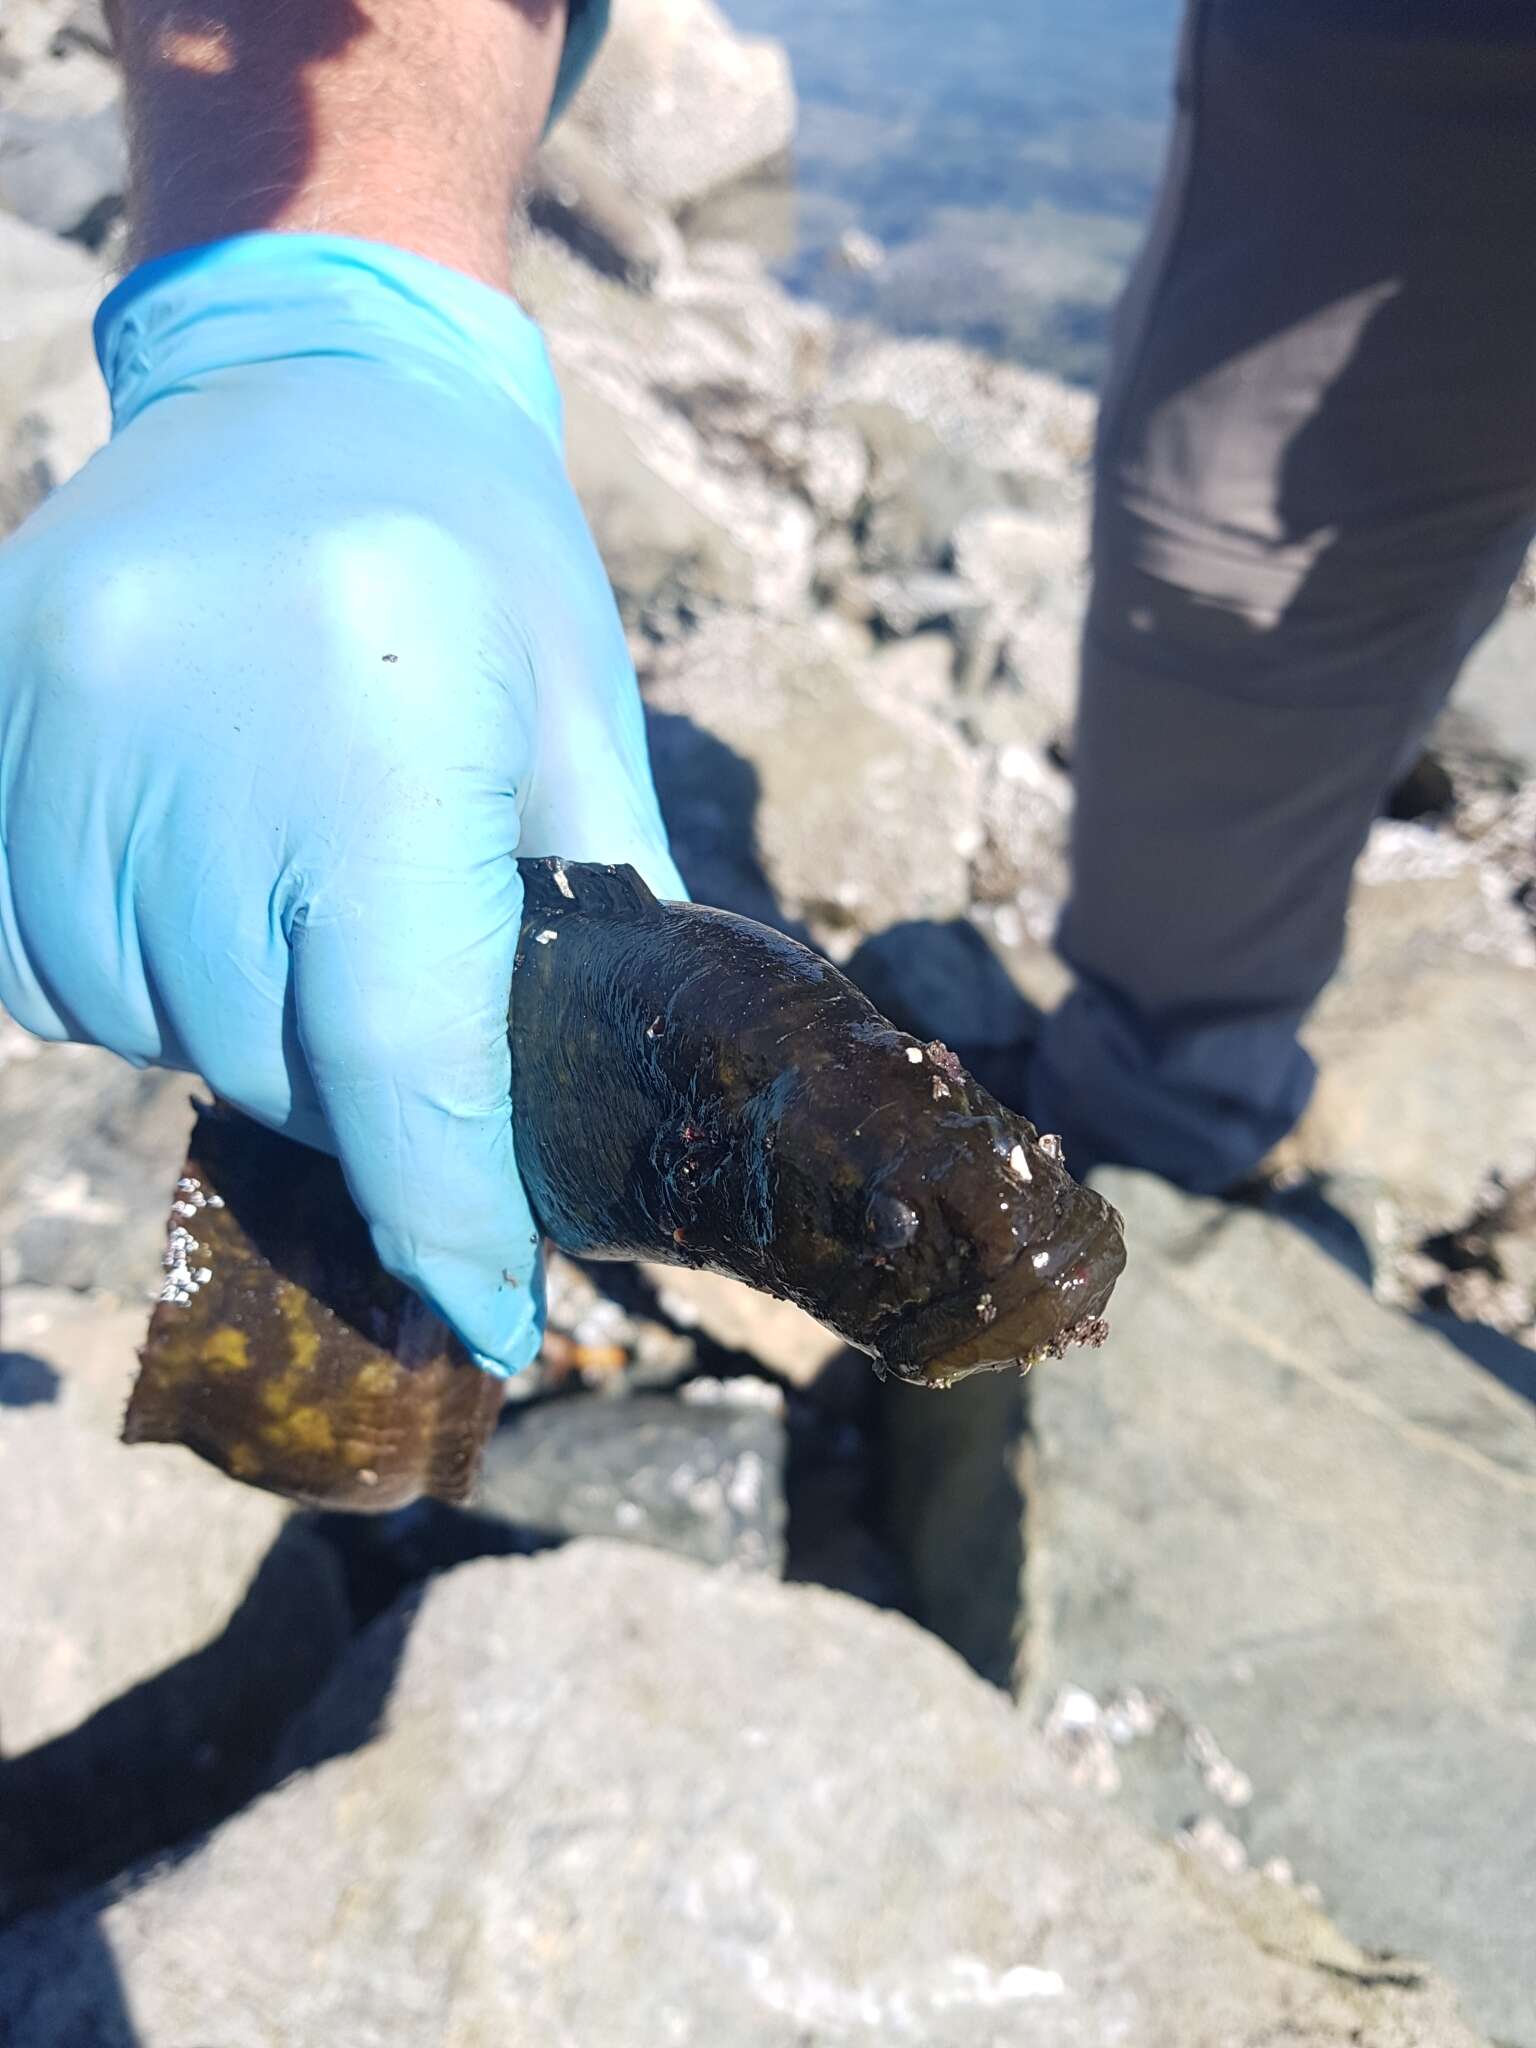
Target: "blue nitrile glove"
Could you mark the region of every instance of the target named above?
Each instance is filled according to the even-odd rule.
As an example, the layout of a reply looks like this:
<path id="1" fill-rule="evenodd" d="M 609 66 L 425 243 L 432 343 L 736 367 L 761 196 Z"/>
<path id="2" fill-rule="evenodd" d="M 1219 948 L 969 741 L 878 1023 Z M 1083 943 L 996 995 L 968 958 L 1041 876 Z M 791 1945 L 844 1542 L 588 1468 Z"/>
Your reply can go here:
<path id="1" fill-rule="evenodd" d="M 148 264 L 110 295 L 97 320 L 98 349 L 114 403 L 114 439 L 0 550 L 0 1003 L 37 1035 L 103 1044 L 133 1061 L 186 1068 L 261 1122 L 338 1153 L 383 1262 L 441 1309 L 488 1368 L 517 1371 L 534 1355 L 540 1323 L 533 1223 L 512 1159 L 506 1012 L 522 896 L 512 851 L 634 863 L 660 896 L 681 896 L 650 779 L 635 678 L 607 581 L 562 466 L 558 395 L 538 331 L 508 299 L 422 258 L 330 236 L 252 235 Z"/>

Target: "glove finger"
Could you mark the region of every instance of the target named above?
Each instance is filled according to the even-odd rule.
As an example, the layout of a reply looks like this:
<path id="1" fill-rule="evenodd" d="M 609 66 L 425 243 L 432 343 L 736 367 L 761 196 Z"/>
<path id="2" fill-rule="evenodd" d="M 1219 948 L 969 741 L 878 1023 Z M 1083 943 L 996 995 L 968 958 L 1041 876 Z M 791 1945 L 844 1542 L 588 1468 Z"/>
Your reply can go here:
<path id="1" fill-rule="evenodd" d="M 517 1173 L 512 1138 L 507 1014 L 522 896 L 516 864 L 504 855 L 468 872 L 373 887 L 322 915 L 311 911 L 293 927 L 298 1036 L 352 1194 L 367 1220 L 382 1264 L 417 1291 L 454 1326 L 483 1368 L 505 1376 L 527 1367 L 538 1348 L 542 1311 L 536 1229 Z"/>

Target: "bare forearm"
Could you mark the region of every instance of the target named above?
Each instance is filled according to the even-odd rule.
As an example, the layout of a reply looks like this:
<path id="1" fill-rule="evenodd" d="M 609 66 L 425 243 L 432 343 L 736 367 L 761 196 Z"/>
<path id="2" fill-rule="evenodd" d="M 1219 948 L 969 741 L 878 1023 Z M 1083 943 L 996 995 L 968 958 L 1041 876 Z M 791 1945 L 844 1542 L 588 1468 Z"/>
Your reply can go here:
<path id="1" fill-rule="evenodd" d="M 194 9 L 181 0 L 115 0 L 111 13 L 127 77 L 132 145 L 131 250 L 134 261 L 255 228 L 334 233 L 393 243 L 506 288 L 510 218 L 517 187 L 548 113 L 564 35 L 567 0 L 226 0 Z"/>

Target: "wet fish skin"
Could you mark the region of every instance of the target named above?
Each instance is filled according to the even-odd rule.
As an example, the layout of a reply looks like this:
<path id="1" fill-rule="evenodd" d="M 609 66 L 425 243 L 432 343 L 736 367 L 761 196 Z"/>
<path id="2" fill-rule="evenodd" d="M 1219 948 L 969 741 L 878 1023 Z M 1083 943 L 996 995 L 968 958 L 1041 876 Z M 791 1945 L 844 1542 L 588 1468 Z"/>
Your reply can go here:
<path id="1" fill-rule="evenodd" d="M 1098 1194 L 1078 1186 L 1032 1124 L 1004 1108 L 944 1050 L 899 1033 L 831 963 L 782 933 L 725 912 L 655 901 L 632 871 L 523 862 L 528 905 L 513 992 L 514 1130 L 519 1167 L 541 1226 L 561 1248 L 589 1258 L 644 1258 L 722 1271 L 799 1305 L 900 1378 L 936 1385 L 1091 1337 L 1124 1259 L 1119 1217 Z M 599 1116 L 550 1115 L 551 1103 L 600 1100 Z"/>
<path id="2" fill-rule="evenodd" d="M 525 908 L 511 995 L 515 1151 L 537 1223 L 562 1250 L 591 1259 L 642 1258 L 723 1271 L 803 1307 L 897 1378 L 932 1387 L 1102 1337 L 1102 1309 L 1124 1261 L 1118 1215 L 1068 1176 L 1053 1143 L 995 1101 L 945 1049 L 898 1033 L 828 961 L 780 933 L 720 911 L 655 901 L 631 869 L 524 860 Z M 448 1328 L 379 1266 L 336 1162 L 217 1107 L 199 1117 L 172 1224 L 195 1244 L 196 1276 L 155 1310 L 125 1425 L 125 1439 L 182 1442 L 236 1478 L 319 1506 L 381 1511 L 421 1496 L 464 1501 L 501 1404 L 501 1383 L 477 1370 Z"/>
<path id="3" fill-rule="evenodd" d="M 199 1110 L 171 1219 L 172 1245 L 189 1243 L 187 1265 L 210 1276 L 155 1307 L 125 1421 L 124 1442 L 180 1442 L 233 1477 L 311 1506 L 381 1513 L 426 1495 L 454 1502 L 468 1498 L 504 1396 L 500 1382 L 477 1369 L 448 1326 L 380 1265 L 335 1158 L 289 1140 L 218 1104 Z"/>

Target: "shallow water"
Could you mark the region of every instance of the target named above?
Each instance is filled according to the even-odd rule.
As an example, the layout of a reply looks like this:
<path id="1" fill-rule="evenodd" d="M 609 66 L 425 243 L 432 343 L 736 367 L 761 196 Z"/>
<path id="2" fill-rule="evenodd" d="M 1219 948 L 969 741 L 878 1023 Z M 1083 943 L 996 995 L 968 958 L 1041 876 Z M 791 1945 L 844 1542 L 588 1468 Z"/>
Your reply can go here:
<path id="1" fill-rule="evenodd" d="M 740 29 L 779 37 L 790 51 L 801 106 L 794 195 L 738 197 L 730 226 L 764 241 L 793 287 L 906 332 L 948 333 L 1083 381 L 1093 381 L 1102 361 L 1106 323 L 1153 196 L 1165 139 L 1179 0 L 1078 0 L 1070 10 L 1038 0 L 723 0 Z M 869 269 L 847 262 L 847 231 L 875 238 L 885 255 Z"/>

